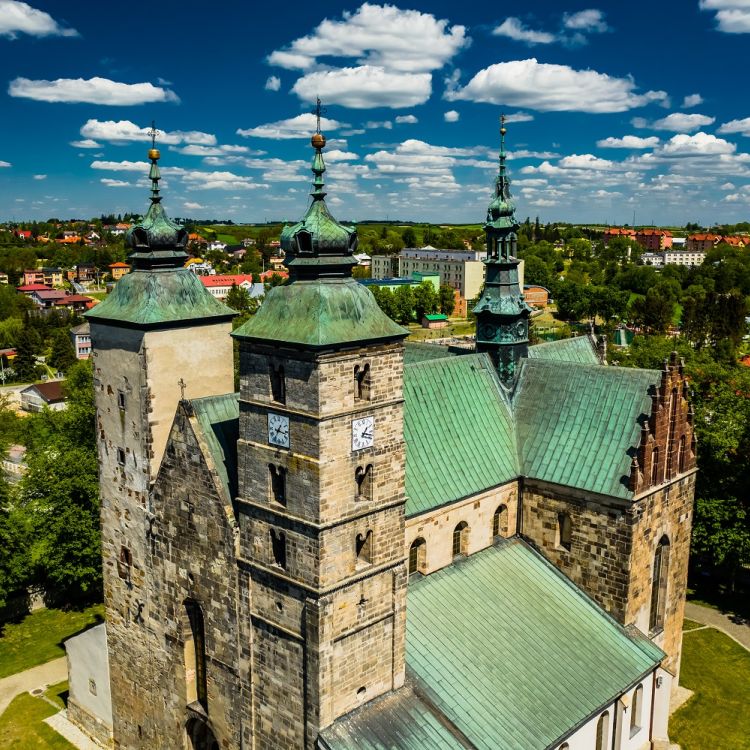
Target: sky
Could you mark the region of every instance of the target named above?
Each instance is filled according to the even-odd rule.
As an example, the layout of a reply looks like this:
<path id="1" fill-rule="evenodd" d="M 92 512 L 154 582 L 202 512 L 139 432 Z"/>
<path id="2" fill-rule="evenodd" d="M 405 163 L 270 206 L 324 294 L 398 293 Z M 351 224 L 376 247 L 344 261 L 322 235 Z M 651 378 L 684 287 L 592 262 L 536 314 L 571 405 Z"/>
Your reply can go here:
<path id="1" fill-rule="evenodd" d="M 555 221 L 676 225 L 748 221 L 750 202 L 750 100 L 747 95 L 747 52 L 750 41 L 750 0 L 674 0 L 584 3 L 535 0 L 515 4 L 400 1 L 396 4 L 287 1 L 283 4 L 216 0 L 208 6 L 193 0 L 96 4 L 81 0 L 0 0 L 0 221 L 84 217 L 146 210 L 149 126 L 156 121 L 165 206 L 172 216 L 255 222 L 298 219 L 308 206 L 314 99 L 322 99 L 329 208 L 342 220 L 380 219 L 449 222 L 482 222 L 497 168 L 500 113 L 508 118 L 506 144 L 518 217 Z"/>

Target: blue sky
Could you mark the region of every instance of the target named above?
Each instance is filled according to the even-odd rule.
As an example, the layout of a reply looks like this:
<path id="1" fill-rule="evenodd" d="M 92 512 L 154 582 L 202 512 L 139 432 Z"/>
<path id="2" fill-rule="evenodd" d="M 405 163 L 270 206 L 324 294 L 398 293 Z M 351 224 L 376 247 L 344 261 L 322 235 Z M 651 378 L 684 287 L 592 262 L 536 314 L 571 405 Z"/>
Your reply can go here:
<path id="1" fill-rule="evenodd" d="M 402 2 L 392 5 L 327 2 L 245 3 L 180 1 L 108 3 L 0 0 L 0 69 L 7 79 L 0 86 L 0 220 L 88 216 L 145 209 L 147 132 L 152 118 L 160 131 L 166 206 L 171 215 L 254 221 L 296 219 L 305 210 L 309 180 L 311 110 L 317 94 L 325 102 L 329 203 L 337 217 L 355 220 L 375 218 L 468 222 L 483 220 L 496 163 L 499 113 L 509 115 L 508 150 L 519 217 L 588 222 L 673 224 L 747 221 L 750 201 L 750 103 L 747 97 L 747 51 L 750 40 L 750 0 L 676 0 L 586 3 L 530 1 L 501 7 L 492 3 Z"/>

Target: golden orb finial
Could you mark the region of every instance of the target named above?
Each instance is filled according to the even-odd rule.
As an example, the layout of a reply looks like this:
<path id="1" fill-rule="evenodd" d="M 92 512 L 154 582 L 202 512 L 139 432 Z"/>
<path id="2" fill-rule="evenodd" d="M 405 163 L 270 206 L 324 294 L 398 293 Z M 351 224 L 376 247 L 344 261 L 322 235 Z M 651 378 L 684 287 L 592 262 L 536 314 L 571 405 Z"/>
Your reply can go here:
<path id="1" fill-rule="evenodd" d="M 503 126 L 500 130 L 501 135 L 503 135 L 503 136 L 507 133 L 507 129 L 504 127 Z"/>
<path id="2" fill-rule="evenodd" d="M 158 161 L 160 158 L 160 153 L 159 149 L 154 148 L 150 148 L 148 154 L 148 158 L 152 161 Z"/>
<path id="3" fill-rule="evenodd" d="M 318 132 L 316 132 L 311 138 L 311 145 L 316 149 L 320 149 L 324 148 L 326 143 L 326 139 L 324 135 Z"/>

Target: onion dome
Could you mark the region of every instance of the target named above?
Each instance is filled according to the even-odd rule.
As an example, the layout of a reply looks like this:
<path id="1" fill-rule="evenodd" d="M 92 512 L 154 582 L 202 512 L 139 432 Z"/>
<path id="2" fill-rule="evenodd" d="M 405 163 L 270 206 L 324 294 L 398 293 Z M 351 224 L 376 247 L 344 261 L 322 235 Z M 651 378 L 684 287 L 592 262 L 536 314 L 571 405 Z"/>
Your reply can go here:
<path id="1" fill-rule="evenodd" d="M 188 256 L 185 250 L 188 239 L 188 231 L 182 226 L 169 219 L 162 204 L 159 188 L 160 172 L 157 163 L 160 157 L 160 152 L 153 144 L 147 155 L 151 163 L 149 177 L 152 183 L 151 194 L 151 203 L 146 215 L 141 222 L 131 227 L 126 236 L 125 243 L 132 251 L 129 256 L 134 268 L 175 268 L 183 266 Z"/>
<path id="2" fill-rule="evenodd" d="M 324 134 L 317 132 L 311 137 L 311 144 L 315 151 L 312 163 L 313 181 L 311 195 L 312 201 L 303 219 L 292 226 L 285 226 L 281 234 L 281 248 L 286 252 L 285 263 L 289 270 L 291 279 L 350 276 L 352 267 L 358 264 L 353 256 L 358 244 L 356 228 L 342 225 L 332 216 L 325 202 L 325 196 L 323 176 L 326 170 L 322 153 L 326 142 Z"/>
<path id="3" fill-rule="evenodd" d="M 510 193 L 510 179 L 507 174 L 506 165 L 505 138 L 506 130 L 503 116 L 503 123 L 500 130 L 501 136 L 501 144 L 499 158 L 499 170 L 495 182 L 495 194 L 488 207 L 487 216 L 487 225 L 496 228 L 517 228 L 517 223 L 515 217 L 515 206 Z"/>

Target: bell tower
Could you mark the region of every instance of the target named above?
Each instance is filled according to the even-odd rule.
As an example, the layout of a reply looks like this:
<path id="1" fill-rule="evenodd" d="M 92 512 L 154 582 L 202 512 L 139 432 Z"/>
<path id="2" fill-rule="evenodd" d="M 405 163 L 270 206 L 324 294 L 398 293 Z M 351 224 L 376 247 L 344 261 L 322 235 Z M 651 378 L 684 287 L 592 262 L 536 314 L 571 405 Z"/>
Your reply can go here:
<path id="1" fill-rule="evenodd" d="M 351 277 L 357 240 L 356 229 L 338 224 L 326 206 L 323 178 L 325 137 L 318 130 L 311 138 L 314 151 L 312 200 L 303 220 L 282 230 L 281 241 L 290 275 L 287 283 L 270 291 L 258 313 L 234 333 L 240 348 L 240 437 L 238 447 L 239 479 L 240 573 L 249 592 L 252 628 L 253 734 L 257 748 L 314 748 L 319 730 L 356 707 L 403 684 L 406 584 L 404 553 L 403 339 L 408 333 L 383 314 L 369 290 Z"/>
<path id="2" fill-rule="evenodd" d="M 521 262 L 516 259 L 518 225 L 515 216 L 515 207 L 510 195 L 510 181 L 506 170 L 505 133 L 505 115 L 501 119 L 501 145 L 499 159 L 499 171 L 495 181 L 495 194 L 488 208 L 486 223 L 484 227 L 487 251 L 485 287 L 482 296 L 473 310 L 477 317 L 476 349 L 480 352 L 488 352 L 493 361 L 502 381 L 508 386 L 515 378 L 517 361 L 528 353 L 530 308 L 524 298 L 519 282 L 518 268 Z"/>
<path id="3" fill-rule="evenodd" d="M 147 215 L 125 236 L 133 269 L 115 284 L 111 294 L 86 314 L 91 326 L 100 482 L 103 572 L 115 747 L 162 747 L 159 738 L 163 736 L 162 661 L 164 639 L 158 619 L 164 615 L 152 606 L 160 580 L 154 564 L 161 536 L 159 508 L 155 507 L 151 490 L 164 453 L 179 400 L 233 392 L 231 320 L 235 313 L 217 301 L 185 265 L 187 230 L 171 221 L 164 210 L 160 193 L 159 151 L 153 142 L 148 154 L 150 160 L 151 200 Z"/>

